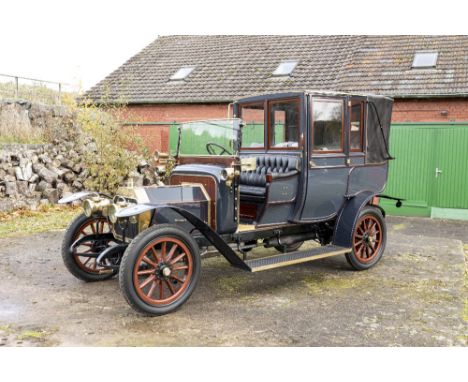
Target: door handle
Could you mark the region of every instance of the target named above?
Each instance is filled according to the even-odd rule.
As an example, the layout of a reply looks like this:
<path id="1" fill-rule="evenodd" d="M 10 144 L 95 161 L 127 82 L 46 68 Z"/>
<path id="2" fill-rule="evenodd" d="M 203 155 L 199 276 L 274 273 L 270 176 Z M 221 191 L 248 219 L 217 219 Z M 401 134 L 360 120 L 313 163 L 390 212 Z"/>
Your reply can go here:
<path id="1" fill-rule="evenodd" d="M 435 177 L 438 178 L 438 177 L 442 172 L 443 171 L 438 168 L 436 168 L 435 171 Z"/>

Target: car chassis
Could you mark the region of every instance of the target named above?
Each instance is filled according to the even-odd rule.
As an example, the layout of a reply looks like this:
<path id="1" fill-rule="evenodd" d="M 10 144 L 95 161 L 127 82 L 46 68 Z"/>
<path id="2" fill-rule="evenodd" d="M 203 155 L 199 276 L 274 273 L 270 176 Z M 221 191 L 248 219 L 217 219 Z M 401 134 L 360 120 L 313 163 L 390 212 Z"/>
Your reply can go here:
<path id="1" fill-rule="evenodd" d="M 380 194 L 386 185 L 389 158 L 388 143 L 393 99 L 381 96 L 322 92 L 290 92 L 269 94 L 240 99 L 233 104 L 234 118 L 186 123 L 180 126 L 174 165 L 167 185 L 120 188 L 114 197 L 91 191 L 83 191 L 61 199 L 60 204 L 83 200 L 84 213 L 71 222 L 63 240 L 62 255 L 65 265 L 74 276 L 85 281 L 105 280 L 119 274 L 120 287 L 128 303 L 137 311 L 151 315 L 169 314 L 186 302 L 197 285 L 201 266 L 201 254 L 216 250 L 233 266 L 245 271 L 256 272 L 338 255 L 345 255 L 350 265 L 357 270 L 369 269 L 382 258 L 386 242 L 385 212 L 378 204 L 379 196 L 394 199 L 401 205 L 401 200 Z M 259 258 L 248 253 L 257 246 L 276 248 L 281 253 Z M 304 241 L 315 240 L 319 245 L 299 250 Z M 192 148 L 204 141 L 206 153 Z"/>

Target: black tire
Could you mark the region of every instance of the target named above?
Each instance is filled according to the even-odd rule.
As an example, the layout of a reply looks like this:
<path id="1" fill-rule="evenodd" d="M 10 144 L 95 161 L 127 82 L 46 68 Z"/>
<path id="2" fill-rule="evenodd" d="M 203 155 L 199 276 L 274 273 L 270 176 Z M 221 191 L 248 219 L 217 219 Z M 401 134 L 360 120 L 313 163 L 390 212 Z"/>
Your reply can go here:
<path id="1" fill-rule="evenodd" d="M 352 243 L 353 251 L 345 255 L 349 264 L 356 270 L 365 270 L 371 268 L 379 262 L 384 253 L 387 239 L 387 232 L 385 220 L 381 212 L 377 207 L 367 206 L 360 211 L 353 233 Z M 363 228 L 363 226 L 373 224 L 374 229 L 370 228 L 366 231 Z M 368 242 L 364 239 L 365 235 L 365 231 L 368 235 Z M 366 218 L 369 223 L 365 223 Z M 359 238 L 362 234 L 363 239 Z"/>
<path id="2" fill-rule="evenodd" d="M 151 226 L 142 232 L 130 243 L 125 252 L 120 266 L 119 279 L 120 288 L 125 298 L 131 307 L 137 311 L 146 315 L 158 316 L 170 313 L 181 307 L 189 298 L 195 289 L 198 282 L 201 265 L 199 250 L 197 243 L 188 233 L 176 226 L 169 224 Z M 162 261 L 162 246 L 159 253 L 160 259 L 158 263 L 157 252 L 149 250 L 163 243 L 171 243 L 171 250 L 175 242 L 180 243 L 175 245 L 179 250 L 178 254 L 183 256 L 187 269 L 184 280 L 180 280 L 180 289 L 167 299 L 164 299 L 165 293 L 173 291 L 166 288 L 178 283 L 172 279 L 173 275 L 168 276 L 163 274 L 162 270 L 166 267 L 176 268 L 176 264 L 171 264 L 170 260 L 174 259 L 174 253 L 169 261 Z M 141 268 L 142 264 L 152 267 L 142 259 L 149 256 L 144 254 L 154 253 L 154 257 L 150 260 L 155 263 L 154 270 Z M 147 295 L 142 286 L 150 277 L 154 277 L 148 286 L 149 290 Z M 153 298 L 153 288 L 157 288 L 162 295 L 159 300 Z M 149 272 L 153 273 L 146 273 L 145 276 L 138 276 L 137 272 Z M 143 281 L 140 285 L 139 277 L 143 277 Z M 163 302 L 174 297 L 174 301 Z M 159 288 L 163 288 L 164 292 L 160 292 Z"/>
<path id="3" fill-rule="evenodd" d="M 84 227 L 97 219 L 103 222 L 106 218 L 93 216 L 91 217 L 81 214 L 72 221 L 66 231 L 62 243 L 62 247 L 61 251 L 64 264 L 70 273 L 77 278 L 87 282 L 102 281 L 113 277 L 117 272 L 117 271 L 106 269 L 98 269 L 94 270 L 90 269 L 87 271 L 87 267 L 82 265 L 80 257 L 78 257 L 70 251 L 70 247 L 77 239 L 83 226 Z M 91 259 L 91 262 L 96 260 Z"/>
<path id="4" fill-rule="evenodd" d="M 286 253 L 295 251 L 297 250 L 303 245 L 304 241 L 301 241 L 299 242 L 287 245 L 277 245 L 273 247 L 278 251 L 282 253 Z"/>

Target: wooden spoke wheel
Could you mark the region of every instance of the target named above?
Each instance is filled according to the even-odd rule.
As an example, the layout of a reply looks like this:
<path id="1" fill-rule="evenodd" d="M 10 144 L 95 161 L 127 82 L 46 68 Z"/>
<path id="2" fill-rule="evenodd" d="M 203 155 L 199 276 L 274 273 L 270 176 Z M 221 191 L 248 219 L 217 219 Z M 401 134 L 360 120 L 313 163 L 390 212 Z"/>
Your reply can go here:
<path id="1" fill-rule="evenodd" d="M 108 247 L 108 240 L 91 240 L 83 243 L 74 250 L 73 255 L 77 265 L 86 272 L 94 274 L 109 273 L 109 270 L 98 266 L 95 257 L 86 256 L 89 253 L 99 253 Z M 106 218 L 102 217 L 94 217 L 96 218 L 91 218 L 84 222 L 82 226 L 78 228 L 74 238 L 75 241 L 87 235 L 108 233 L 112 230 L 110 224 Z"/>
<path id="2" fill-rule="evenodd" d="M 367 269 L 376 264 L 382 256 L 384 251 L 386 240 L 386 228 L 385 221 L 380 210 L 374 207 L 366 207 L 361 212 L 357 220 L 352 237 L 352 252 L 346 256 L 348 261 L 355 269 L 362 270 Z"/>
<path id="3" fill-rule="evenodd" d="M 185 244 L 176 238 L 170 237 L 161 237 L 148 244 L 140 254 L 137 259 L 134 268 L 133 281 L 134 287 L 140 298 L 151 305 L 163 305 L 168 304 L 176 300 L 184 291 L 188 287 L 193 270 L 193 262 L 190 252 Z"/>
<path id="4" fill-rule="evenodd" d="M 129 304 L 138 311 L 146 314 L 159 315 L 169 313 L 180 307 L 188 299 L 195 288 L 199 276 L 200 264 L 200 258 L 197 244 L 190 235 L 176 226 L 170 225 L 160 225 L 151 227 L 141 233 L 134 239 L 125 252 L 120 269 L 119 280 L 122 291 Z"/>
<path id="5" fill-rule="evenodd" d="M 382 243 L 382 229 L 379 221 L 375 216 L 369 215 L 364 215 L 358 221 L 353 237 L 353 251 L 360 262 L 366 263 L 373 260 L 378 255 L 380 247 Z"/>
<path id="6" fill-rule="evenodd" d="M 107 279 L 116 274 L 116 271 L 98 266 L 96 260 L 96 254 L 100 253 L 110 245 L 109 240 L 104 238 L 86 241 L 82 243 L 71 252 L 70 247 L 75 241 L 88 235 L 94 235 L 105 234 L 111 232 L 111 226 L 107 219 L 101 216 L 91 217 L 82 214 L 73 220 L 66 232 L 64 238 L 62 245 L 62 257 L 67 268 L 75 277 L 85 281 L 99 281 Z"/>

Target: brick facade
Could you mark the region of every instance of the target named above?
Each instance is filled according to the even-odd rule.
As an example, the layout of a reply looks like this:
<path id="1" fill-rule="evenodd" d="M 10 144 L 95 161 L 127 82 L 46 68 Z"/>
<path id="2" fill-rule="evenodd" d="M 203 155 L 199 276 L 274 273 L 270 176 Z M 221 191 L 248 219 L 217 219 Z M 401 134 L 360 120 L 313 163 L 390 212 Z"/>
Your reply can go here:
<path id="1" fill-rule="evenodd" d="M 130 105 L 128 108 L 128 114 L 126 118 L 128 121 L 143 122 L 183 122 L 204 119 L 228 118 L 228 104 L 155 104 L 153 105 Z M 169 148 L 169 125 L 140 125 L 137 130 L 144 138 L 147 143 L 148 147 L 151 151 L 156 150 L 167 152 Z M 229 114 L 232 118 L 232 107 Z"/>
<path id="2" fill-rule="evenodd" d="M 392 122 L 468 122 L 468 98 L 442 98 L 440 99 L 397 99 L 394 104 L 392 118 Z"/>
<path id="3" fill-rule="evenodd" d="M 395 99 L 392 118 L 392 122 L 468 122 L 468 98 L 448 98 L 444 99 Z M 146 122 L 181 122 L 202 119 L 228 118 L 228 104 L 155 104 L 153 105 L 130 105 L 127 119 L 131 121 Z M 145 139 L 150 149 L 167 152 L 169 148 L 169 125 L 145 125 L 138 127 L 138 131 Z M 230 108 L 230 117 L 233 112 Z"/>

